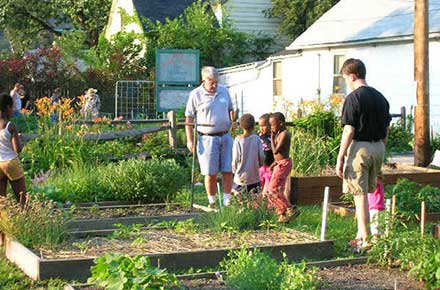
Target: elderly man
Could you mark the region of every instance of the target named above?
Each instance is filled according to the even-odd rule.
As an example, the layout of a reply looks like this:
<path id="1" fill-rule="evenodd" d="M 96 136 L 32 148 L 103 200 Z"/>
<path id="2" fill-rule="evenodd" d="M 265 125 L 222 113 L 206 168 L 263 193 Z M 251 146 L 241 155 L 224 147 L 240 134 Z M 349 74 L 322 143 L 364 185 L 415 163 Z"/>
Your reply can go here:
<path id="1" fill-rule="evenodd" d="M 358 59 L 348 59 L 342 66 L 341 71 L 346 83 L 353 91 L 347 96 L 343 106 L 341 120 L 343 127 L 343 133 L 336 168 L 338 177 L 343 178 L 343 192 L 353 194 L 355 203 L 358 232 L 358 237 L 349 243 L 359 252 L 368 249 L 369 230 L 368 226 L 369 216 L 367 194 L 376 190 L 377 175 L 381 175 L 381 169 L 384 157 L 387 134 L 391 118 L 389 111 L 389 103 L 381 93 L 372 87 L 368 86 L 365 79 L 366 75 L 366 69 L 364 63 Z"/>
<path id="2" fill-rule="evenodd" d="M 202 84 L 191 92 L 188 101 L 185 114 L 187 123 L 192 123 L 197 122 L 197 129 L 198 137 L 197 144 L 193 137 L 193 126 L 189 125 L 186 126 L 187 147 L 191 152 L 195 153 L 197 145 L 197 151 L 201 172 L 205 177 L 205 186 L 208 197 L 210 207 L 215 207 L 217 187 L 216 187 L 217 175 L 220 171 L 223 175 L 224 205 L 227 206 L 231 203 L 231 195 L 233 175 L 232 174 L 232 150 L 233 140 L 229 131 L 231 127 L 231 122 L 234 118 L 233 105 L 227 88 L 218 84 L 218 71 L 213 67 L 208 66 L 201 69 Z"/>

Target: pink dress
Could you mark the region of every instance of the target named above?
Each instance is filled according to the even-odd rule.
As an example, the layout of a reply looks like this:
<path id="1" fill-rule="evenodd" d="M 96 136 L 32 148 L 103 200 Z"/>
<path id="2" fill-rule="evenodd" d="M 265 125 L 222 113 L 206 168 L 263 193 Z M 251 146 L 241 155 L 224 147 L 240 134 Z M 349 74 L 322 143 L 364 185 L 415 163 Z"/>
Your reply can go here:
<path id="1" fill-rule="evenodd" d="M 368 198 L 369 210 L 377 210 L 381 211 L 385 209 L 384 187 L 384 186 L 381 181 L 377 180 L 377 184 L 376 189 L 374 192 L 368 194 Z"/>

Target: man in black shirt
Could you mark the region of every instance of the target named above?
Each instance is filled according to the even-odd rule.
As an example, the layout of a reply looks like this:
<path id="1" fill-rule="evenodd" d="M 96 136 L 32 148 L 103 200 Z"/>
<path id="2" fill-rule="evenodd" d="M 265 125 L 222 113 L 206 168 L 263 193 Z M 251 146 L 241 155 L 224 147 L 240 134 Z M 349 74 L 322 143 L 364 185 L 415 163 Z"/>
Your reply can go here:
<path id="1" fill-rule="evenodd" d="M 342 138 L 336 166 L 337 175 L 343 179 L 343 192 L 353 194 L 355 203 L 358 229 L 358 237 L 349 243 L 360 252 L 368 247 L 369 230 L 368 226 L 369 216 L 367 193 L 376 190 L 377 176 L 381 174 L 381 169 L 384 157 L 386 140 L 391 117 L 389 113 L 389 104 L 383 95 L 375 89 L 368 86 L 365 79 L 366 69 L 362 61 L 358 59 L 347 59 L 341 68 L 341 72 L 347 84 L 353 91 L 347 96 L 343 106 L 341 121 L 343 128 Z"/>

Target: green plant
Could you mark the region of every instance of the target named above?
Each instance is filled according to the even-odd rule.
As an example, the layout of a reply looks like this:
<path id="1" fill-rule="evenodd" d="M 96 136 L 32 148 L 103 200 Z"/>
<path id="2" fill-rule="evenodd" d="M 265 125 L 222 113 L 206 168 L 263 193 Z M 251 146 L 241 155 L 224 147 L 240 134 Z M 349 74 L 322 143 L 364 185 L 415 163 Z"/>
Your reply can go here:
<path id="1" fill-rule="evenodd" d="M 220 263 L 220 266 L 225 270 L 227 274 L 225 283 L 231 288 L 239 290 L 244 289 L 265 290 L 278 289 L 281 281 L 281 277 L 279 277 L 277 262 L 269 256 L 269 255 L 258 250 L 250 250 L 244 247 L 239 250 L 229 252 L 227 258 Z"/>
<path id="2" fill-rule="evenodd" d="M 104 189 L 103 197 L 118 200 L 129 200 L 153 202 L 163 202 L 173 198 L 176 194 L 187 182 L 189 176 L 187 170 L 181 167 L 173 160 L 167 160 L 153 159 L 148 161 L 134 160 L 123 161 L 116 164 L 109 164 L 100 172 L 101 176 L 99 181 Z"/>
<path id="3" fill-rule="evenodd" d="M 141 224 L 126 225 L 122 224 L 115 224 L 116 230 L 111 234 L 110 238 L 115 239 L 126 239 L 140 236 L 140 232 L 143 225 Z"/>
<path id="4" fill-rule="evenodd" d="M 399 124 L 392 124 L 389 128 L 387 142 L 387 151 L 398 153 L 404 152 L 411 151 L 413 148 L 411 144 L 414 138 L 414 136 L 410 129 L 404 128 Z"/>
<path id="5" fill-rule="evenodd" d="M 426 282 L 427 289 L 431 290 L 440 288 L 440 250 L 438 250 L 431 254 L 430 258 L 427 259 L 418 263 L 415 267 L 411 269 L 410 273 L 419 279 Z"/>
<path id="6" fill-rule="evenodd" d="M 267 254 L 256 249 L 252 250 L 243 247 L 239 250 L 228 252 L 228 257 L 223 260 L 220 265 L 226 272 L 226 283 L 229 288 L 240 290 L 254 289 L 269 290 L 301 290 L 305 289 L 314 290 L 320 286 L 320 279 L 316 277 L 317 268 L 307 270 L 305 261 L 298 265 L 290 264 L 285 260 L 280 264 L 274 259 Z"/>
<path id="7" fill-rule="evenodd" d="M 264 221 L 267 222 L 276 218 L 273 212 L 267 209 L 267 204 L 262 203 L 254 208 L 252 205 L 240 205 L 234 204 L 225 208 L 218 212 L 205 215 L 204 222 L 207 227 L 220 232 L 228 231 L 226 232 L 240 232 L 246 230 L 256 230 L 261 228 Z"/>
<path id="8" fill-rule="evenodd" d="M 66 226 L 67 220 L 61 211 L 54 211 L 54 202 L 43 200 L 37 195 L 31 197 L 24 211 L 21 206 L 14 201 L 9 199 L 2 204 L 0 224 L 0 231 L 16 239 L 24 245 L 33 249 L 41 247 L 46 247 L 53 248 L 63 242 L 68 235 Z"/>
<path id="9" fill-rule="evenodd" d="M 109 290 L 131 290 L 138 289 L 163 290 L 171 286 L 179 286 L 176 276 L 168 273 L 165 269 L 161 269 L 152 266 L 148 257 L 142 256 L 131 257 L 127 255 L 107 253 L 104 256 L 100 257 L 95 260 L 96 265 L 91 268 L 92 276 L 89 280 L 89 283 L 95 283 L 99 286 Z"/>
<path id="10" fill-rule="evenodd" d="M 282 278 L 281 284 L 279 290 L 301 290 L 305 289 L 310 290 L 316 290 L 320 288 L 321 282 L 320 278 L 316 276 L 317 268 L 312 268 L 308 269 L 305 262 L 298 264 L 290 264 L 283 260 L 279 268 L 279 272 Z"/>
<path id="11" fill-rule="evenodd" d="M 189 220 L 181 221 L 177 222 L 177 223 L 175 226 L 175 230 L 177 233 L 181 233 L 186 234 L 186 233 L 190 234 L 195 233 L 198 231 L 200 226 L 194 222 L 194 219 L 187 219 Z"/>
<path id="12" fill-rule="evenodd" d="M 339 147 L 339 137 L 332 138 L 324 136 L 320 137 L 300 129 L 291 129 L 291 147 L 290 156 L 293 162 L 292 173 L 297 176 L 309 176 L 318 175 L 329 166 L 336 164 L 336 159 Z"/>

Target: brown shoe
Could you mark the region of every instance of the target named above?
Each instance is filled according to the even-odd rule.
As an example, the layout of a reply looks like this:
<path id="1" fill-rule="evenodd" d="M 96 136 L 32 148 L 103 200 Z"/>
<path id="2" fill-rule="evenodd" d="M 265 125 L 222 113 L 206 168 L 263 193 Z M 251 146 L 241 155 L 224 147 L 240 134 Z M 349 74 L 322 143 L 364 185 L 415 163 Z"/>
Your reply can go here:
<path id="1" fill-rule="evenodd" d="M 214 203 L 210 203 L 208 207 L 212 209 L 215 209 L 216 208 L 216 204 Z"/>

